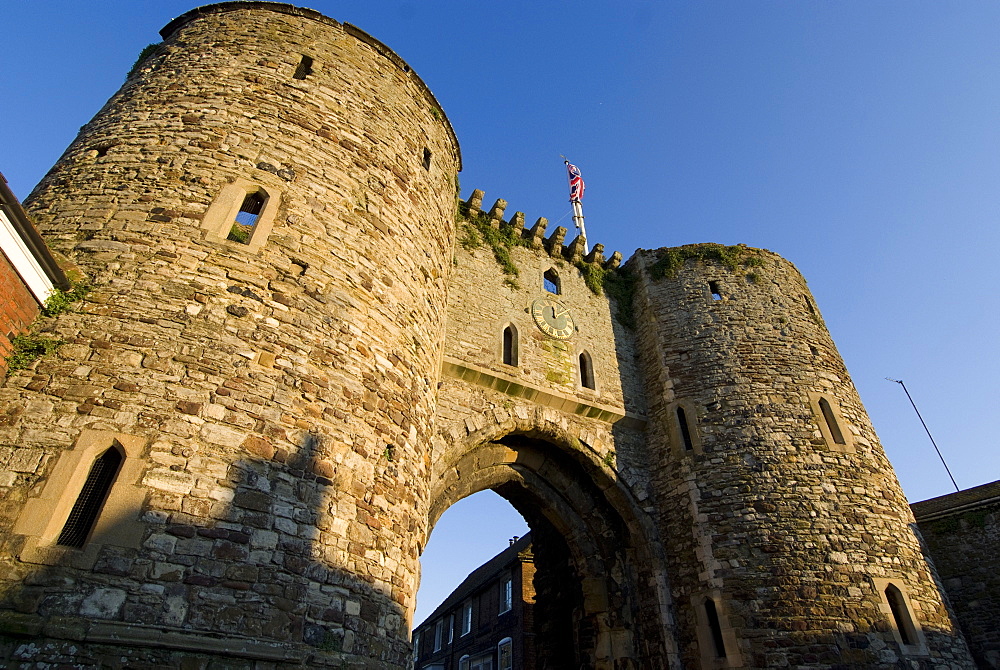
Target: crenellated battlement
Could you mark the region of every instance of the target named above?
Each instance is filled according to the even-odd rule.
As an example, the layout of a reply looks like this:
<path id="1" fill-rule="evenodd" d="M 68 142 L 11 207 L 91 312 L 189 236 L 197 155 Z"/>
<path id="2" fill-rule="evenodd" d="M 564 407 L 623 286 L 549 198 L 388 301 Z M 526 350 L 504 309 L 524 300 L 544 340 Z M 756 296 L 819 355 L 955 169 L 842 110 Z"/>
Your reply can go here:
<path id="1" fill-rule="evenodd" d="M 583 254 L 587 239 L 580 234 L 568 244 L 564 244 L 568 231 L 566 227 L 558 226 L 546 237 L 549 221 L 544 217 L 539 217 L 530 228 L 525 228 L 525 214 L 517 210 L 507 221 L 503 220 L 508 203 L 503 199 L 497 199 L 488 211 L 483 210 L 484 191 L 475 188 L 467 201 L 460 201 L 458 214 L 464 221 L 488 226 L 495 230 L 504 230 L 513 242 L 532 249 L 543 250 L 551 256 L 561 258 L 573 264 L 583 263 L 596 265 L 605 270 L 615 269 L 621 265 L 623 255 L 617 251 L 613 252 L 610 257 L 605 257 L 603 244 L 594 244 L 589 253 Z"/>

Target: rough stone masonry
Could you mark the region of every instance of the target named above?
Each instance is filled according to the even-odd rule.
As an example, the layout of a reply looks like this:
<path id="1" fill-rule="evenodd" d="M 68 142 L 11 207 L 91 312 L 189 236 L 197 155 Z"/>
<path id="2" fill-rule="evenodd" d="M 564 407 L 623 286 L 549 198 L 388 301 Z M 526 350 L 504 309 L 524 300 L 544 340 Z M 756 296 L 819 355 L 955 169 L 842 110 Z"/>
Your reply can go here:
<path id="1" fill-rule="evenodd" d="M 312 11 L 271 2 L 230 2 L 194 9 L 164 27 L 162 37 L 24 203 L 51 247 L 76 263 L 94 287 L 76 310 L 38 321 L 37 330 L 66 342 L 57 352 L 10 376 L 0 391 L 0 656 L 9 667 L 402 668 L 409 666 L 409 632 L 422 548 L 435 521 L 450 504 L 478 490 L 495 489 L 525 515 L 536 539 L 538 589 L 557 654 L 540 653 L 553 668 L 975 667 L 928 561 L 923 557 L 904 496 L 803 279 L 788 262 L 768 251 L 706 244 L 639 252 L 623 266 L 599 246 L 584 257 L 582 242 L 498 205 L 484 210 L 481 192 L 456 203 L 459 144 L 442 108 L 408 65 L 374 37 Z"/>

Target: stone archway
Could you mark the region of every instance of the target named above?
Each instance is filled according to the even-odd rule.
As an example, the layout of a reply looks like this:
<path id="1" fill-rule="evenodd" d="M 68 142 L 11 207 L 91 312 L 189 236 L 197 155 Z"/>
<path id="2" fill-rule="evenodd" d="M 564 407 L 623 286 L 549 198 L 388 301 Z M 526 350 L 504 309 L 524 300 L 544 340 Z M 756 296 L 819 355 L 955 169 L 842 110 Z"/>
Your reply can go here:
<path id="1" fill-rule="evenodd" d="M 448 506 L 474 493 L 490 488 L 510 502 L 531 527 L 536 559 L 537 612 L 540 668 L 677 668 L 672 640 L 664 639 L 671 627 L 671 611 L 661 551 L 652 528 L 626 486 L 616 478 L 616 472 L 584 447 L 581 441 L 551 422 L 531 425 L 526 422 L 503 423 L 480 430 L 453 444 L 434 462 L 428 528 L 432 528 Z"/>

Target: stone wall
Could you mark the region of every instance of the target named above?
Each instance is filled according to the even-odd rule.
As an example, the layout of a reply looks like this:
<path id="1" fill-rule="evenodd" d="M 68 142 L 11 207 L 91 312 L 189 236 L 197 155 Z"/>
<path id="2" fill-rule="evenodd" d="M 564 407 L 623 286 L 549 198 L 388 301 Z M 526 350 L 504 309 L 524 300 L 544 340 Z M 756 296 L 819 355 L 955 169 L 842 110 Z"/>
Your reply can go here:
<path id="1" fill-rule="evenodd" d="M 657 445 L 653 467 L 660 537 L 669 538 L 669 576 L 680 623 L 679 640 L 688 667 L 835 667 L 839 664 L 889 668 L 900 662 L 961 667 L 968 654 L 913 533 L 906 501 L 849 377 L 802 277 L 791 264 L 769 251 L 715 244 L 638 252 L 628 266 L 642 277 L 636 295 L 637 340 L 648 389 L 650 444 Z M 889 580 L 905 593 L 924 635 L 904 646 L 893 632 L 879 580 Z M 831 417 L 824 418 L 819 399 L 824 399 Z M 686 419 L 689 436 L 679 426 Z"/>
<path id="2" fill-rule="evenodd" d="M 1000 482 L 995 482 L 911 505 L 921 533 L 955 611 L 974 658 L 981 668 L 1000 668 L 1000 566 L 997 549 L 1000 544 Z"/>
<path id="3" fill-rule="evenodd" d="M 529 227 L 501 201 L 484 213 L 480 191 L 454 213 L 459 146 L 439 104 L 407 65 L 375 38 L 312 11 L 270 2 L 230 2 L 194 10 L 168 24 L 161 43 L 82 132 L 25 203 L 51 244 L 76 262 L 95 286 L 77 311 L 38 321 L 39 330 L 68 344 L 0 385 L 0 656 L 9 662 L 95 665 L 398 668 L 409 663 L 408 635 L 423 544 L 443 510 L 463 497 L 490 487 L 513 503 L 535 532 L 541 607 L 559 618 L 550 625 L 574 668 L 786 667 L 971 667 L 971 662 L 917 541 L 905 499 L 803 280 L 791 265 L 770 252 L 713 245 L 640 253 L 629 263 L 612 300 L 599 279 L 621 261 L 539 222 Z M 122 462 L 84 547 L 59 544 L 61 530 L 94 463 L 106 454 Z M 229 239 L 240 210 L 257 217 L 248 240 Z M 504 332 L 516 355 L 504 360 Z"/>
<path id="4" fill-rule="evenodd" d="M 273 3 L 235 2 L 195 10 L 167 26 L 164 41 L 85 128 L 25 204 L 52 244 L 76 261 L 95 285 L 80 311 L 42 322 L 43 331 L 68 341 L 58 354 L 8 379 L 1 391 L 0 454 L 14 475 L 0 492 L 5 629 L 43 630 L 52 658 L 86 640 L 128 639 L 153 661 L 164 638 L 176 649 L 277 662 L 391 667 L 404 664 L 427 502 L 427 456 L 440 363 L 446 281 L 451 270 L 457 142 L 436 101 L 406 64 L 372 37 L 308 10 Z M 125 464 L 106 506 L 112 507 L 83 551 L 56 546 L 59 530 L 42 522 L 68 503 L 54 491 L 67 463 L 77 458 L 84 473 L 97 452 L 111 448 L 125 451 Z M 233 219 L 212 215 L 254 192 L 266 193 L 266 206 L 249 245 L 225 239 Z"/>

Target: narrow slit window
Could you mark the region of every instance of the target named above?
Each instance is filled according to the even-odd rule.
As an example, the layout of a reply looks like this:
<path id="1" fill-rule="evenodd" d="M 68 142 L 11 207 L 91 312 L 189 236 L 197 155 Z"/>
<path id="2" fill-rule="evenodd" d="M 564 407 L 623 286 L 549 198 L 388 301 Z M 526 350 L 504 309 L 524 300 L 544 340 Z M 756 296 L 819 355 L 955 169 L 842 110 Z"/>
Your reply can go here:
<path id="1" fill-rule="evenodd" d="M 561 284 L 560 279 L 557 273 L 554 269 L 548 269 L 543 275 L 543 287 L 545 291 L 558 295 L 561 293 Z"/>
<path id="2" fill-rule="evenodd" d="M 803 295 L 802 297 L 810 313 L 815 314 L 815 309 L 811 301 L 807 296 Z"/>
<path id="3" fill-rule="evenodd" d="M 710 281 L 709 286 L 710 292 L 713 300 L 722 300 L 722 296 L 720 290 L 719 285 L 717 281 Z"/>
<path id="4" fill-rule="evenodd" d="M 425 170 L 430 170 L 431 164 L 431 151 L 427 148 L 423 148 L 423 154 L 422 163 Z"/>
<path id="5" fill-rule="evenodd" d="M 824 420 L 833 439 L 836 444 L 845 445 L 846 443 L 844 436 L 829 401 L 825 398 L 819 398 L 818 403 Z"/>
<path id="6" fill-rule="evenodd" d="M 680 406 L 676 406 L 676 416 L 684 448 L 687 452 L 693 450 L 693 441 L 685 410 Z"/>
<path id="7" fill-rule="evenodd" d="M 716 658 L 724 658 L 727 656 L 720 621 L 715 603 L 711 598 L 705 598 L 704 605 L 706 617 L 711 632 Z"/>
<path id="8" fill-rule="evenodd" d="M 58 545 L 76 548 L 83 548 L 95 525 L 123 461 L 123 455 L 117 448 L 111 447 L 95 460 L 82 489 L 57 540 Z"/>
<path id="9" fill-rule="evenodd" d="M 502 361 L 505 365 L 518 366 L 518 344 L 516 331 L 512 325 L 508 325 L 503 331 L 502 354 Z"/>
<path id="10" fill-rule="evenodd" d="M 244 244 L 249 244 L 253 229 L 259 219 L 264 207 L 265 201 L 264 195 L 258 191 L 246 195 L 229 233 L 227 239 Z"/>
<path id="11" fill-rule="evenodd" d="M 884 594 L 887 601 L 899 635 L 903 645 L 914 645 L 917 641 L 916 630 L 905 603 L 902 592 L 893 584 L 889 584 L 885 589 Z"/>
<path id="12" fill-rule="evenodd" d="M 585 351 L 580 354 L 579 357 L 580 383 L 584 388 L 595 389 L 595 382 L 592 361 L 589 353 Z"/>
<path id="13" fill-rule="evenodd" d="M 300 80 L 304 80 L 313 73 L 313 58 L 306 55 L 302 55 L 300 62 L 293 76 L 294 79 Z"/>

